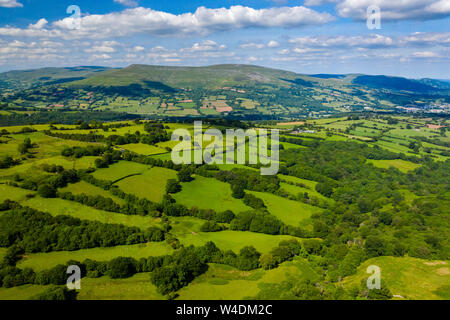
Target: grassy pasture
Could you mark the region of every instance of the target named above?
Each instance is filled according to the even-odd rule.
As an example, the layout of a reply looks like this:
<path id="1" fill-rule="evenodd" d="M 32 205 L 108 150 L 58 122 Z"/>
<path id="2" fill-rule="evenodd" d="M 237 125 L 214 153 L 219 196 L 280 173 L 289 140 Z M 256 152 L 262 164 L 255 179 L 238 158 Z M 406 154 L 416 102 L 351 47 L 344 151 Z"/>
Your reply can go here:
<path id="1" fill-rule="evenodd" d="M 178 299 L 183 300 L 209 300 L 213 299 L 218 300 L 238 300 L 255 298 L 260 292 L 262 288 L 279 283 L 292 277 L 310 279 L 316 279 L 317 276 L 305 259 L 297 258 L 292 261 L 282 263 L 278 268 L 267 271 L 260 269 L 249 271 L 241 271 L 229 266 L 217 264 L 210 264 L 208 271 L 204 274 L 200 276 L 187 286 L 180 290 Z M 263 298 L 268 299 L 275 299 L 276 297 L 271 296 Z"/>
<path id="2" fill-rule="evenodd" d="M 76 195 L 83 194 L 94 196 L 101 196 L 106 198 L 110 198 L 115 202 L 118 204 L 122 205 L 126 203 L 125 200 L 113 195 L 109 192 L 98 187 L 88 183 L 84 181 L 81 181 L 74 184 L 70 184 L 66 187 L 58 190 L 61 192 L 70 192 Z"/>
<path id="3" fill-rule="evenodd" d="M 62 166 L 66 169 L 85 169 L 94 167 L 94 162 L 97 157 L 84 157 L 79 159 L 75 159 L 67 158 L 60 156 L 56 156 L 48 158 L 38 160 L 34 159 L 27 160 L 16 166 L 10 168 L 4 169 L 0 169 L 0 177 L 4 177 L 11 176 L 17 173 L 22 174 L 30 175 L 34 175 L 38 172 L 42 173 L 41 168 L 42 164 L 53 164 Z"/>
<path id="4" fill-rule="evenodd" d="M 162 300 L 165 298 L 158 293 L 156 288 L 150 281 L 150 273 L 138 273 L 132 277 L 125 279 L 112 279 L 106 276 L 94 279 L 92 278 L 82 278 L 82 289 L 79 291 L 78 300 Z"/>
<path id="5" fill-rule="evenodd" d="M 366 272 L 367 267 L 371 265 L 378 265 L 381 269 L 381 277 L 391 291 L 393 295 L 398 295 L 406 299 L 450 299 L 450 276 L 449 261 L 431 261 L 408 257 L 378 257 L 365 261 L 358 269 L 357 274 L 346 278 L 342 281 L 343 286 L 347 288 L 360 285 L 361 280 L 365 279 L 369 276 Z"/>
<path id="6" fill-rule="evenodd" d="M 150 168 L 150 166 L 133 162 L 125 161 L 120 161 L 111 165 L 107 168 L 100 169 L 95 171 L 92 175 L 97 179 L 115 181 L 129 175 L 136 174 L 141 174 Z"/>
<path id="7" fill-rule="evenodd" d="M 33 194 L 36 192 L 32 191 L 23 189 L 3 184 L 0 184 L 0 202 L 2 202 L 8 199 L 11 200 L 18 202 L 22 201 L 26 199 L 26 195 Z"/>
<path id="8" fill-rule="evenodd" d="M 122 180 L 115 184 L 126 193 L 130 193 L 142 198 L 146 198 L 154 202 L 161 202 L 165 192 L 165 187 L 168 179 L 177 179 L 176 171 L 164 168 L 157 167 L 153 167 L 139 175 L 132 176 Z"/>
<path id="9" fill-rule="evenodd" d="M 387 169 L 391 167 L 394 167 L 405 173 L 409 171 L 411 171 L 419 167 L 420 167 L 420 165 L 407 161 L 399 159 L 393 160 L 374 160 L 368 159 L 367 162 L 372 164 L 376 167 L 384 169 Z"/>
<path id="10" fill-rule="evenodd" d="M 30 285 L 25 285 L 21 286 L 9 288 L 0 287 L 0 300 L 28 300 L 39 294 L 43 293 L 46 290 L 52 286 Z"/>
<path id="11" fill-rule="evenodd" d="M 289 225 L 298 226 L 303 220 L 307 219 L 314 213 L 322 211 L 321 209 L 301 202 L 287 199 L 267 193 L 250 191 L 246 191 L 263 200 L 269 212 L 275 216 L 281 221 Z"/>
<path id="12" fill-rule="evenodd" d="M 185 205 L 190 208 L 196 206 L 201 209 L 212 209 L 219 212 L 220 211 L 230 210 L 236 213 L 249 210 L 252 208 L 246 206 L 242 201 L 234 198 L 232 196 L 230 185 L 212 178 L 207 178 L 200 176 L 196 176 L 193 181 L 186 183 L 182 183 L 182 191 L 173 195 L 177 202 Z"/>
<path id="13" fill-rule="evenodd" d="M 314 189 L 310 189 L 297 186 L 298 185 L 292 185 L 281 181 L 280 185 L 281 189 L 283 189 L 289 193 L 295 196 L 296 196 L 300 193 L 308 193 L 309 196 L 315 196 L 319 198 L 320 199 L 328 201 L 334 201 L 331 199 L 326 197 L 319 193 Z"/>
<path id="14" fill-rule="evenodd" d="M 76 202 L 55 198 L 57 199 L 46 199 L 39 197 L 35 197 L 22 203 L 22 205 L 27 206 L 42 211 L 47 212 L 54 216 L 61 215 L 66 215 L 85 220 L 98 221 L 102 223 L 117 224 L 122 224 L 126 226 L 137 227 L 145 229 L 156 224 L 159 219 L 134 215 L 128 215 L 98 210 L 91 207 L 85 206 Z"/>
<path id="15" fill-rule="evenodd" d="M 165 153 L 169 152 L 166 149 L 151 145 L 144 144 L 140 143 L 135 143 L 137 144 L 130 144 L 122 145 L 119 147 L 130 151 L 133 152 L 144 155 L 151 155 Z"/>
<path id="16" fill-rule="evenodd" d="M 297 177 L 280 174 L 278 174 L 278 176 L 282 181 L 284 180 L 290 182 L 296 183 L 300 183 L 305 185 L 310 188 L 310 189 L 315 190 L 315 186 L 316 186 L 318 182 L 310 180 L 302 179 Z"/>
<path id="17" fill-rule="evenodd" d="M 244 247 L 250 245 L 254 246 L 260 253 L 267 253 L 273 248 L 277 246 L 280 241 L 291 239 L 293 238 L 292 236 L 282 235 L 270 235 L 258 233 L 225 230 L 227 231 L 206 233 L 202 232 L 195 232 L 180 234 L 175 234 L 182 244 L 186 245 L 203 246 L 207 241 L 212 241 L 220 248 L 224 250 L 232 250 L 237 252 Z"/>
<path id="18" fill-rule="evenodd" d="M 82 262 L 86 259 L 90 259 L 98 261 L 109 261 L 117 257 L 132 257 L 136 259 L 145 258 L 152 256 L 159 256 L 171 254 L 173 250 L 166 242 L 150 242 L 145 244 L 127 245 L 114 247 L 100 248 L 86 249 L 74 251 L 58 251 L 46 253 L 36 253 L 28 255 L 18 263 L 18 267 L 22 268 L 29 267 L 36 271 L 39 271 L 52 268 L 58 264 L 64 264 L 71 260 Z"/>

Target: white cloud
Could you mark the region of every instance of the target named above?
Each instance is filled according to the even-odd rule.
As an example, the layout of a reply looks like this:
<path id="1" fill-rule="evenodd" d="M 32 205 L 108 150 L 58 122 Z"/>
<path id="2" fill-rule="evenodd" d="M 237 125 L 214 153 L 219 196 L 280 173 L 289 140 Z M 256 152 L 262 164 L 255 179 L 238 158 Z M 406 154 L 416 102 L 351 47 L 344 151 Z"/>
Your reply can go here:
<path id="1" fill-rule="evenodd" d="M 139 5 L 138 1 L 132 0 L 114 0 L 115 3 L 117 3 L 121 4 L 125 6 L 131 7 L 135 7 Z"/>
<path id="2" fill-rule="evenodd" d="M 413 57 L 418 58 L 439 58 L 440 56 L 440 55 L 434 52 L 428 51 L 424 51 L 420 52 L 415 52 L 413 53 Z"/>
<path id="3" fill-rule="evenodd" d="M 145 48 L 141 46 L 135 46 L 132 50 L 135 52 L 141 52 L 145 50 Z"/>
<path id="4" fill-rule="evenodd" d="M 97 60 L 106 60 L 111 59 L 111 56 L 107 54 L 95 55 L 97 54 L 91 56 L 93 57 L 90 58 Z"/>
<path id="5" fill-rule="evenodd" d="M 51 27 L 38 29 L 30 27 L 26 29 L 8 27 L 0 28 L 0 35 L 9 36 L 40 37 L 59 37 L 67 39 L 86 38 L 105 38 L 113 36 L 129 36 L 135 34 L 148 34 L 164 36 L 180 36 L 188 34 L 198 34 L 203 35 L 218 31 L 226 31 L 247 28 L 263 28 L 280 27 L 284 28 L 299 27 L 311 25 L 321 25 L 334 20 L 333 16 L 325 12 L 321 13 L 302 6 L 259 9 L 241 6 L 233 6 L 229 8 L 209 9 L 201 6 L 193 13 L 186 13 L 177 15 L 147 8 L 140 7 L 102 15 L 87 15 L 81 18 L 81 28 L 73 31 L 73 18 L 67 18 L 54 22 Z"/>
<path id="6" fill-rule="evenodd" d="M 272 40 L 266 45 L 270 48 L 274 48 L 279 47 L 279 43 L 276 41 Z"/>
<path id="7" fill-rule="evenodd" d="M 367 8 L 372 5 L 380 7 L 381 11 L 381 21 L 415 20 L 429 20 L 443 18 L 450 15 L 450 0 L 365 0 L 344 0 L 336 6 L 337 11 L 340 16 L 361 21 L 367 19 Z"/>
<path id="8" fill-rule="evenodd" d="M 305 0 L 304 3 L 304 5 L 309 6 L 320 6 L 327 3 L 336 3 L 340 1 L 338 0 Z"/>
<path id="9" fill-rule="evenodd" d="M 195 43 L 192 47 L 188 48 L 181 49 L 182 52 L 190 52 L 209 51 L 215 51 L 227 49 L 225 45 L 220 45 L 215 42 L 211 40 L 206 40 L 200 43 Z"/>
<path id="10" fill-rule="evenodd" d="M 0 7 L 11 8 L 19 7 L 23 7 L 23 4 L 20 3 L 15 0 L 0 0 Z"/>
<path id="11" fill-rule="evenodd" d="M 307 47 L 337 48 L 350 47 L 376 48 L 385 47 L 390 47 L 394 45 L 394 40 L 390 37 L 389 37 L 376 34 L 368 36 L 344 36 L 328 37 L 324 36 L 320 37 L 303 37 L 295 38 L 290 40 L 291 43 Z"/>
<path id="12" fill-rule="evenodd" d="M 283 50 L 279 50 L 277 53 L 281 55 L 285 55 L 290 53 L 290 50 L 288 49 L 281 49 Z"/>
<path id="13" fill-rule="evenodd" d="M 260 43 L 255 43 L 251 42 L 249 43 L 245 43 L 240 45 L 239 47 L 243 49 L 261 49 L 265 47 L 265 45 Z"/>

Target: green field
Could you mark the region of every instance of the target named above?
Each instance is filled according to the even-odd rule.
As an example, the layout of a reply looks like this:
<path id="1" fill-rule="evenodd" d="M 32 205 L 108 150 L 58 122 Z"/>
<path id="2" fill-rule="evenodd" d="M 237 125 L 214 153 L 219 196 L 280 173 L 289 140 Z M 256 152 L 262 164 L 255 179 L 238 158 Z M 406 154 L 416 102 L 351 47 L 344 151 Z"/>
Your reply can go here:
<path id="1" fill-rule="evenodd" d="M 269 212 L 278 218 L 278 219 L 286 224 L 296 226 L 302 225 L 302 221 L 309 218 L 313 213 L 317 213 L 322 211 L 321 209 L 298 201 L 289 200 L 284 198 L 267 193 L 248 191 L 250 193 L 263 200 Z"/>
<path id="2" fill-rule="evenodd" d="M 173 195 L 177 202 L 182 204 L 190 208 L 195 206 L 201 209 L 212 209 L 218 212 L 227 210 L 231 210 L 235 213 L 250 210 L 242 201 L 232 197 L 230 185 L 212 178 L 207 178 L 200 176 L 196 176 L 193 181 L 186 183 L 182 183 L 182 191 Z"/>
<path id="3" fill-rule="evenodd" d="M 158 293 L 155 286 L 150 283 L 150 273 L 140 273 L 126 279 L 111 279 L 106 276 L 97 279 L 85 278 L 82 281 L 82 288 L 77 296 L 77 300 L 161 300 L 165 298 Z"/>
<path id="4" fill-rule="evenodd" d="M 139 197 L 148 199 L 154 202 L 161 202 L 162 198 L 165 193 L 165 187 L 168 179 L 176 179 L 176 172 L 173 170 L 158 167 L 154 167 L 144 172 L 141 174 L 132 176 L 119 181 L 116 185 L 126 193 L 134 194 Z"/>
<path id="5" fill-rule="evenodd" d="M 58 251 L 46 253 L 36 253 L 27 255 L 17 266 L 21 268 L 29 267 L 36 271 L 39 271 L 51 268 L 58 264 L 64 264 L 70 260 L 82 262 L 86 259 L 89 259 L 99 261 L 109 261 L 117 257 L 132 257 L 136 259 L 142 258 L 146 258 L 150 256 L 159 256 L 171 254 L 173 250 L 166 242 L 150 242 L 144 244 L 128 245 L 113 247 L 86 249 L 74 251 Z"/>
<path id="6" fill-rule="evenodd" d="M 359 286 L 360 282 L 368 277 L 366 270 L 368 266 L 375 265 L 381 267 L 381 279 L 386 282 L 387 287 L 391 290 L 392 294 L 398 296 L 397 299 L 415 299 L 413 300 L 430 299 L 450 299 L 450 276 L 449 261 L 430 261 L 406 257 L 399 258 L 391 257 L 374 258 L 364 262 L 358 269 L 358 273 L 343 280 L 342 284 L 344 287 Z"/>
<path id="7" fill-rule="evenodd" d="M 76 183 L 68 185 L 67 187 L 59 189 L 60 192 L 70 192 L 76 195 L 84 194 L 92 196 L 101 196 L 107 198 L 111 198 L 115 202 L 120 205 L 127 203 L 122 199 L 113 195 L 109 192 L 91 184 L 84 181 L 81 181 Z"/>
<path id="8" fill-rule="evenodd" d="M 134 174 L 141 174 L 151 168 L 149 166 L 133 162 L 125 161 L 120 161 L 116 163 L 111 165 L 107 168 L 97 170 L 92 174 L 95 178 L 103 180 L 115 181 Z"/>
<path id="9" fill-rule="evenodd" d="M 259 252 L 264 253 L 268 252 L 273 248 L 277 246 L 279 242 L 294 238 L 290 236 L 280 235 L 270 235 L 258 233 L 235 231 L 231 231 L 227 230 L 227 231 L 204 233 L 206 232 L 195 232 L 179 234 L 175 234 L 183 245 L 189 245 L 200 246 L 209 241 L 214 242 L 218 247 L 225 250 L 229 249 L 238 252 L 242 248 L 250 244 L 256 248 Z"/>
<path id="10" fill-rule="evenodd" d="M 3 184 L 0 184 L 0 202 L 2 202 L 8 199 L 14 201 L 21 202 L 19 201 L 25 200 L 27 195 L 32 195 L 36 193 L 33 191 L 23 189 Z"/>
<path id="11" fill-rule="evenodd" d="M 407 161 L 402 160 L 398 159 L 400 160 L 369 160 L 366 162 L 370 163 L 379 168 L 385 169 L 389 169 L 391 167 L 397 168 L 401 171 L 407 173 L 405 172 L 411 171 L 419 167 L 420 167 L 420 165 Z"/>
<path id="12" fill-rule="evenodd" d="M 76 202 L 60 199 L 46 199 L 39 197 L 35 197 L 24 202 L 21 204 L 41 211 L 47 212 L 54 216 L 61 215 L 66 215 L 85 220 L 100 221 L 98 222 L 113 224 L 123 224 L 123 225 L 145 229 L 156 224 L 159 219 L 134 215 L 128 215 L 98 210 L 91 207 L 85 206 Z"/>
<path id="13" fill-rule="evenodd" d="M 207 272 L 199 277 L 186 287 L 180 290 L 178 299 L 183 300 L 231 300 L 254 299 L 260 292 L 263 287 L 272 285 L 293 277 L 307 279 L 317 279 L 317 274 L 312 270 L 307 261 L 300 259 L 295 259 L 294 261 L 281 264 L 278 268 L 267 271 L 260 269 L 247 272 L 238 270 L 225 265 L 211 264 Z M 278 298 L 274 296 L 264 297 L 266 299 L 275 299 Z"/>

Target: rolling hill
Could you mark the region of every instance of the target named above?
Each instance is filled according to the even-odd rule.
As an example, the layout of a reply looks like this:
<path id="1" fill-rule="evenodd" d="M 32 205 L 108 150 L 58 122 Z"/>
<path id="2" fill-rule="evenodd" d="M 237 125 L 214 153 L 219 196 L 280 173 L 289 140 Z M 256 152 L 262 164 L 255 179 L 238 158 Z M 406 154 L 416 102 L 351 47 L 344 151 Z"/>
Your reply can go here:
<path id="1" fill-rule="evenodd" d="M 431 79 L 422 79 L 418 80 L 387 76 L 375 76 L 359 74 L 319 74 L 309 75 L 251 65 L 218 65 L 198 67 L 155 66 L 134 64 L 124 68 L 116 69 L 99 67 L 48 68 L 34 70 L 14 71 L 0 74 L 0 101 L 16 108 L 35 108 L 46 109 L 63 108 L 73 110 L 108 111 L 155 116 L 175 117 L 186 116 L 231 116 L 250 119 L 279 118 L 292 118 L 330 115 L 345 112 L 358 112 L 368 108 L 372 110 L 393 111 L 396 106 L 413 106 L 421 108 L 450 102 L 450 87 L 447 82 Z"/>

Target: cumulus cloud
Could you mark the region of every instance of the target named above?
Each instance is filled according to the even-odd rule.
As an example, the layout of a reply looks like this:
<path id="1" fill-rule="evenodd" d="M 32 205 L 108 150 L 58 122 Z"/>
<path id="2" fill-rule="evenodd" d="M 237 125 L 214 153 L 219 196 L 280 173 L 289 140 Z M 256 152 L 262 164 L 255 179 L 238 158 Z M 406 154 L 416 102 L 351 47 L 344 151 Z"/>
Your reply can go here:
<path id="1" fill-rule="evenodd" d="M 265 47 L 265 45 L 260 43 L 256 43 L 250 42 L 249 43 L 245 43 L 240 45 L 239 47 L 243 49 L 261 49 Z"/>
<path id="2" fill-rule="evenodd" d="M 413 53 L 413 57 L 418 58 L 439 58 L 440 56 L 440 55 L 434 52 L 428 51 L 423 51 L 419 52 L 415 52 Z"/>
<path id="3" fill-rule="evenodd" d="M 291 39 L 290 42 L 304 47 L 339 48 L 352 47 L 375 48 L 385 47 L 389 47 L 393 46 L 394 42 L 392 38 L 390 37 L 375 34 L 368 36 L 346 36 L 328 37 L 324 36 L 320 37 L 310 37 L 310 36 Z"/>
<path id="4" fill-rule="evenodd" d="M 164 36 L 180 36 L 188 34 L 196 34 L 205 35 L 217 31 L 225 31 L 246 28 L 262 28 L 281 27 L 286 28 L 301 27 L 311 25 L 321 25 L 334 20 L 333 16 L 325 12 L 321 13 L 303 6 L 255 9 L 238 5 L 229 8 L 209 9 L 201 6 L 193 13 L 173 14 L 141 7 L 100 15 L 87 15 L 81 18 L 81 28 L 73 31 L 73 18 L 66 18 L 55 22 L 48 28 L 30 28 L 24 29 L 9 27 L 0 28 L 0 35 L 9 36 L 49 37 L 78 38 L 105 38 L 113 36 L 129 36 L 135 34 L 148 34 Z"/>
<path id="5" fill-rule="evenodd" d="M 274 48 L 279 47 L 279 43 L 276 41 L 272 40 L 266 45 L 270 48 Z"/>
<path id="6" fill-rule="evenodd" d="M 121 4 L 125 6 L 131 7 L 135 7 L 138 6 L 138 1 L 130 0 L 114 0 L 115 3 L 117 3 Z"/>
<path id="7" fill-rule="evenodd" d="M 370 49 L 385 48 L 408 47 L 419 47 L 450 46 L 450 32 L 445 32 L 443 33 L 414 33 L 410 35 L 393 37 L 374 34 L 367 36 L 338 36 L 334 37 L 326 36 L 309 36 L 290 39 L 289 42 L 299 47 L 308 48 L 357 48 Z"/>
<path id="8" fill-rule="evenodd" d="M 343 17 L 361 21 L 367 19 L 367 8 L 372 5 L 380 7 L 381 11 L 381 17 L 382 21 L 415 20 L 428 20 L 444 18 L 450 15 L 450 0 L 399 0 L 395 1 L 391 0 L 342 0 L 336 7 L 338 14 Z"/>
<path id="9" fill-rule="evenodd" d="M 340 1 L 338 0 L 305 0 L 304 3 L 304 5 L 309 6 L 320 6 L 327 3 L 336 3 Z"/>
<path id="10" fill-rule="evenodd" d="M 0 7 L 11 8 L 19 7 L 23 7 L 23 4 L 20 3 L 15 0 L 0 0 Z"/>

